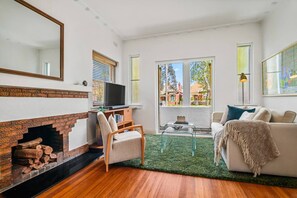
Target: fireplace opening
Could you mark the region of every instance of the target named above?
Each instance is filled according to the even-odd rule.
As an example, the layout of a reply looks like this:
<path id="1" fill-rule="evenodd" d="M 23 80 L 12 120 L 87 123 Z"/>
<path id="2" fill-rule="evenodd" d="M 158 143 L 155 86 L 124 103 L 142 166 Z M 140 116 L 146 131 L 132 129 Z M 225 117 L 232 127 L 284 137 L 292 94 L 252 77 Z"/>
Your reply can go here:
<path id="1" fill-rule="evenodd" d="M 42 126 L 31 128 L 28 129 L 28 133 L 27 133 L 23 135 L 23 139 L 19 140 L 18 143 L 22 143 L 30 141 L 38 138 L 42 138 L 42 140 L 41 144 L 44 145 L 50 146 L 53 148 L 53 152 L 58 152 L 62 151 L 63 147 L 63 138 L 53 127 L 52 129 L 52 125 L 45 125 L 47 126 Z"/>
<path id="2" fill-rule="evenodd" d="M 62 158 L 63 144 L 63 135 L 60 135 L 51 125 L 43 126 L 28 128 L 28 133 L 23 135 L 23 139 L 19 140 L 17 146 L 12 147 L 12 159 L 13 169 L 16 174 L 15 175 L 17 178 L 21 173 L 21 175 L 30 173 L 33 171 L 38 171 L 43 169 L 51 163 L 56 163 L 60 160 L 58 157 Z"/>

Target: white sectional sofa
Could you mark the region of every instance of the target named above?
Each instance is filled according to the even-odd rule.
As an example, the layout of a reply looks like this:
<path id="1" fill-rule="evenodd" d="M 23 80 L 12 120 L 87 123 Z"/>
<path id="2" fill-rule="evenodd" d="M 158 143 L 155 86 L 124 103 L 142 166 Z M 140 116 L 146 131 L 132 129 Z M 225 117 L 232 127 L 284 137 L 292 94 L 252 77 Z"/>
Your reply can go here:
<path id="1" fill-rule="evenodd" d="M 262 174 L 297 177 L 297 123 L 283 123 L 284 117 L 284 112 L 271 111 L 271 121 L 268 123 L 270 127 L 273 138 L 280 152 L 280 156 L 277 158 L 271 161 L 262 168 L 261 173 Z M 230 139 L 228 139 L 227 145 L 222 151 L 221 155 L 227 166 L 229 171 L 251 172 L 247 165 L 245 163 L 241 152 L 238 146 L 235 142 Z M 212 115 L 212 134 L 214 138 L 215 133 L 223 129 L 224 131 L 224 126 L 220 122 L 224 112 L 214 112 Z"/>

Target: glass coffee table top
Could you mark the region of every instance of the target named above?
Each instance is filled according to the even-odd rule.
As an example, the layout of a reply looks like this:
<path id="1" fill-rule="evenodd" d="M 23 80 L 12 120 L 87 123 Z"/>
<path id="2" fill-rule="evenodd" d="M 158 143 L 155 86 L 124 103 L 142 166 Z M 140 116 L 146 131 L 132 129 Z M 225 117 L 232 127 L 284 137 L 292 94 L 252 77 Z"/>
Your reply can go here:
<path id="1" fill-rule="evenodd" d="M 163 153 L 167 143 L 169 134 L 170 135 L 181 135 L 186 134 L 191 135 L 192 139 L 192 156 L 196 155 L 195 154 L 196 148 L 196 132 L 192 129 L 194 128 L 194 124 L 193 123 L 181 124 L 176 124 L 173 122 L 168 122 L 165 126 L 165 131 L 164 129 L 161 133 L 161 153 Z"/>

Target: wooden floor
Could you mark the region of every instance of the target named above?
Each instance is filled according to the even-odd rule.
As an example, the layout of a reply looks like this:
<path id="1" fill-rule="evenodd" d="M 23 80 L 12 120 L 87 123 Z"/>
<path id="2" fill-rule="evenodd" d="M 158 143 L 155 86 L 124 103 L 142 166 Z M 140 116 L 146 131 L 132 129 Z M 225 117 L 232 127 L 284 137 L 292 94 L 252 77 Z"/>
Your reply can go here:
<path id="1" fill-rule="evenodd" d="M 101 159 L 94 162 L 85 168 L 46 191 L 39 195 L 38 198 L 49 197 L 119 197 L 161 197 L 183 197 L 181 198 L 190 197 L 238 197 L 242 198 L 246 197 L 250 198 L 255 197 L 283 197 L 297 197 L 297 189 L 293 189 L 267 186 L 246 183 L 227 181 L 188 176 L 165 173 L 122 167 L 110 166 L 110 170 L 109 173 L 105 173 L 105 166 L 103 160 Z"/>

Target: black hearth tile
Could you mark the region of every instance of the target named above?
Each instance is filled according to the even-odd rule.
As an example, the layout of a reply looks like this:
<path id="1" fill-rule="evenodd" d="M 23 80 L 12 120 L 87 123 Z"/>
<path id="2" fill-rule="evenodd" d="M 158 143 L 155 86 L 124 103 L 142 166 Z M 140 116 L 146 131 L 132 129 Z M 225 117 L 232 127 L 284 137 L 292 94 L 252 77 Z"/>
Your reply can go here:
<path id="1" fill-rule="evenodd" d="M 0 196 L 1 197 L 8 198 L 12 197 L 13 198 L 20 197 L 24 198 L 29 197 L 33 197 L 39 194 L 54 185 L 73 174 L 79 170 L 85 167 L 102 155 L 102 153 L 93 153 L 89 152 L 70 160 L 46 172 L 35 177 L 4 192 Z"/>

